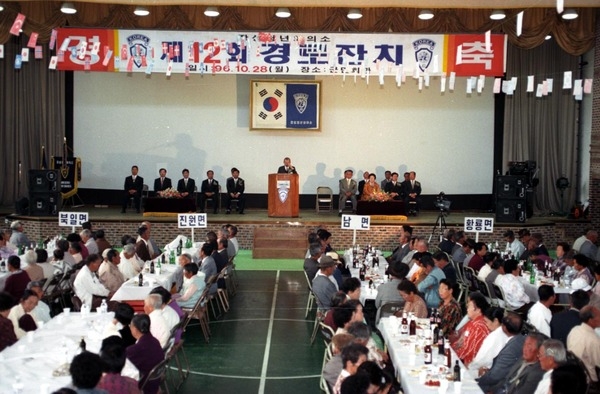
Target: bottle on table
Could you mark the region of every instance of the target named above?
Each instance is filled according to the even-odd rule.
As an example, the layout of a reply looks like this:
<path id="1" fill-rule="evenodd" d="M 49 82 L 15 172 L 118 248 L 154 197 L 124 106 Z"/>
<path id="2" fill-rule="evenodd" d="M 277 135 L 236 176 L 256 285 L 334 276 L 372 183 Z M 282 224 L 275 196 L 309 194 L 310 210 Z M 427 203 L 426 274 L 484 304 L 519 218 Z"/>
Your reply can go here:
<path id="1" fill-rule="evenodd" d="M 183 246 L 182 242 L 182 238 L 181 240 L 180 238 L 179 243 L 177 247 L 177 256 L 180 256 L 182 253 Z"/>
<path id="2" fill-rule="evenodd" d="M 436 324 L 434 324 L 431 329 L 432 329 L 432 346 L 433 344 L 437 345 L 440 335 L 440 331 L 438 325 Z"/>
<path id="3" fill-rule="evenodd" d="M 410 320 L 409 329 L 409 335 L 411 336 L 415 336 L 416 334 L 416 322 L 414 318 Z"/>
<path id="4" fill-rule="evenodd" d="M 142 272 L 140 272 L 138 278 L 138 286 L 143 286 L 143 276 Z"/>
<path id="5" fill-rule="evenodd" d="M 446 365 L 448 369 L 452 368 L 452 358 L 449 341 L 450 340 L 446 339 L 444 345 L 444 354 L 446 357 Z"/>
<path id="6" fill-rule="evenodd" d="M 459 362 L 460 361 L 456 360 L 455 365 L 453 371 L 453 378 L 454 382 L 460 382 L 461 380 L 461 371 L 460 367 Z"/>
<path id="7" fill-rule="evenodd" d="M 163 263 L 164 265 L 164 254 L 161 259 L 157 259 L 156 268 L 156 274 L 159 275 L 161 274 L 162 266 Z M 161 261 L 162 259 L 162 264 L 161 265 Z"/>
<path id="8" fill-rule="evenodd" d="M 427 366 L 427 364 L 432 364 L 432 349 L 429 341 L 428 341 L 425 346 L 424 349 L 424 362 Z"/>
<path id="9" fill-rule="evenodd" d="M 366 268 L 364 264 L 362 264 L 359 273 L 359 279 L 362 281 L 366 280 L 365 279 Z"/>
<path id="10" fill-rule="evenodd" d="M 6 272 L 6 263 L 5 261 L 0 259 L 0 272 Z"/>
<path id="11" fill-rule="evenodd" d="M 80 342 L 79 344 L 80 352 L 82 353 L 86 351 L 86 341 L 85 343 L 84 337 L 82 337 Z"/>
<path id="12" fill-rule="evenodd" d="M 403 312 L 400 328 L 400 334 L 403 335 L 408 335 L 409 333 L 409 329 L 407 316 L 406 312 Z"/>
<path id="13" fill-rule="evenodd" d="M 175 253 L 172 249 L 170 252 L 169 260 L 169 264 L 174 265 L 175 263 Z"/>
<path id="14" fill-rule="evenodd" d="M 101 313 L 107 313 L 108 311 L 108 306 L 106 300 L 107 299 L 102 299 L 101 306 L 100 304 L 99 311 Z"/>
<path id="15" fill-rule="evenodd" d="M 154 261 L 151 261 L 150 264 L 150 272 L 151 274 L 155 274 L 155 266 Z"/>
<path id="16" fill-rule="evenodd" d="M 536 280 L 536 276 L 535 269 L 532 263 L 531 267 L 530 276 L 529 280 L 530 284 L 534 285 Z"/>
<path id="17" fill-rule="evenodd" d="M 444 355 L 445 353 L 445 339 L 443 333 L 444 332 L 440 329 L 438 333 L 438 339 L 437 343 L 438 349 L 438 354 L 440 355 Z"/>

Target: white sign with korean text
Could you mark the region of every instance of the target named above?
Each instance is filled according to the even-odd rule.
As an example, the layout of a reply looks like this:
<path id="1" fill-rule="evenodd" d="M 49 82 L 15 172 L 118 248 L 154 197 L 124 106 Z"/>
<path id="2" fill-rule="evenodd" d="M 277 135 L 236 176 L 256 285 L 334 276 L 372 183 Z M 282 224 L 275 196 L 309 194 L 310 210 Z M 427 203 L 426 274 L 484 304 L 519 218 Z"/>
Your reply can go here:
<path id="1" fill-rule="evenodd" d="M 178 214 L 178 228 L 207 228 L 207 217 L 206 213 L 192 213 L 188 214 Z"/>
<path id="2" fill-rule="evenodd" d="M 59 220 L 59 226 L 64 226 L 68 227 L 81 226 L 85 222 L 89 221 L 89 212 L 67 212 L 61 211 L 58 216 Z"/>
<path id="3" fill-rule="evenodd" d="M 474 232 L 478 233 L 481 232 L 488 233 L 492 233 L 494 225 L 494 219 L 489 217 L 465 217 L 464 224 L 464 232 Z"/>
<path id="4" fill-rule="evenodd" d="M 348 215 L 343 215 L 341 222 L 341 228 L 349 230 L 370 230 L 370 216 Z"/>

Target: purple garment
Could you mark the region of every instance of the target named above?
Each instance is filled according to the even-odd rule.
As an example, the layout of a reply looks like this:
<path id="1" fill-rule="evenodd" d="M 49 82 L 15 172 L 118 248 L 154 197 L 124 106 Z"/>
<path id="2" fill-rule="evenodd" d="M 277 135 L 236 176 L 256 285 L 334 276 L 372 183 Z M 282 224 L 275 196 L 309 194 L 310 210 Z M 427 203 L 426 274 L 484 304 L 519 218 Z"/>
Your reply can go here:
<path id="1" fill-rule="evenodd" d="M 168 305 L 170 307 L 175 311 L 180 318 L 181 319 L 183 318 L 185 314 L 180 307 L 176 302 L 172 300 Z M 179 343 L 181 339 L 183 331 L 181 328 L 176 331 L 175 336 L 175 343 Z"/>

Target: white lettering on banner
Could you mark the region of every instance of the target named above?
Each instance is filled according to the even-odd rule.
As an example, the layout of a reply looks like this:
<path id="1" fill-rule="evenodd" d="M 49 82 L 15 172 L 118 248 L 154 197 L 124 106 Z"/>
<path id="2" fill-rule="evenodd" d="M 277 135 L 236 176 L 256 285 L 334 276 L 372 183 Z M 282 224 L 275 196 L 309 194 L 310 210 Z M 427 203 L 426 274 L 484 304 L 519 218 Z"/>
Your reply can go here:
<path id="1" fill-rule="evenodd" d="M 466 42 L 462 44 L 462 63 L 477 64 L 482 64 L 485 66 L 485 70 L 490 70 L 492 67 L 492 63 L 494 56 L 494 52 L 491 48 L 492 48 L 492 44 L 490 42 L 490 53 L 486 51 L 485 42 L 476 41 L 474 42 Z"/>
<path id="2" fill-rule="evenodd" d="M 89 213 L 85 212 L 71 212 L 61 211 L 58 216 L 59 220 L 58 224 L 59 226 L 68 227 L 81 226 L 85 222 L 89 221 Z"/>
<path id="3" fill-rule="evenodd" d="M 492 233 L 494 225 L 494 219 L 487 217 L 465 217 L 464 224 L 464 232 L 479 232 Z"/>
<path id="4" fill-rule="evenodd" d="M 357 230 L 370 230 L 370 216 L 350 215 L 342 215 L 341 226 L 342 229 Z"/>
<path id="5" fill-rule="evenodd" d="M 195 213 L 191 214 L 178 214 L 178 228 L 207 228 L 207 217 L 206 213 Z"/>
<path id="6" fill-rule="evenodd" d="M 302 35 L 295 33 L 246 33 L 226 31 L 213 32 L 190 31 L 130 30 L 59 28 L 58 41 L 66 43 L 66 60 L 57 64 L 58 70 L 70 70 L 83 71 L 87 61 L 92 71 L 146 72 L 150 66 L 153 72 L 166 72 L 168 65 L 172 64 L 172 73 L 254 74 L 315 75 L 327 75 L 364 73 L 369 74 L 395 75 L 400 66 L 407 75 L 413 75 L 415 68 L 430 75 L 436 75 L 455 66 L 446 54 L 457 52 L 448 38 L 453 35 L 435 34 L 402 34 L 306 33 Z M 462 43 L 462 53 L 463 63 L 471 63 L 470 75 L 502 76 L 495 65 L 504 64 L 505 50 L 498 43 L 494 51 L 488 52 L 479 35 L 473 35 L 472 40 Z M 100 58 L 107 52 L 107 48 L 120 56 L 113 57 L 113 61 L 99 67 Z M 92 50 L 99 43 L 105 50 L 102 54 Z M 83 44 L 85 52 L 83 58 L 76 52 Z M 435 71 L 432 62 L 434 58 L 438 60 Z M 128 71 L 129 59 L 134 59 Z M 501 35 L 493 35 L 492 40 Z"/>

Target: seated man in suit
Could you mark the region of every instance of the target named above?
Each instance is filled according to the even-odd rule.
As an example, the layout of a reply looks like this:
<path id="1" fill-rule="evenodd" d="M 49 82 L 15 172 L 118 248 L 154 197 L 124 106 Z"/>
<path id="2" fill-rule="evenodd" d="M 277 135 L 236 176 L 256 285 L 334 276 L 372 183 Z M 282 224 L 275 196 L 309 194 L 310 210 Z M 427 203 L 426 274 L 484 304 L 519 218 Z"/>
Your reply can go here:
<path id="1" fill-rule="evenodd" d="M 389 194 L 395 200 L 400 200 L 404 199 L 402 184 L 398 180 L 399 173 L 395 172 L 391 174 L 391 180 L 386 183 L 384 191 Z"/>
<path id="2" fill-rule="evenodd" d="M 368 183 L 370 174 L 368 171 L 364 171 L 366 172 L 363 172 L 363 180 L 359 181 L 358 184 L 358 195 L 359 197 L 362 196 L 363 190 L 366 183 Z"/>
<path id="3" fill-rule="evenodd" d="M 282 173 L 297 174 L 297 172 L 295 168 L 291 163 L 291 159 L 289 157 L 285 157 L 283 163 L 284 165 L 279 167 L 277 173 L 282 174 Z"/>
<path id="4" fill-rule="evenodd" d="M 354 214 L 356 212 L 357 204 L 357 199 L 356 195 L 357 191 L 357 182 L 352 179 L 353 172 L 351 169 L 347 169 L 344 173 L 344 178 L 339 181 L 339 216 L 341 216 L 346 200 L 350 199 L 352 202 L 352 208 Z"/>
<path id="5" fill-rule="evenodd" d="M 177 190 L 183 198 L 193 198 L 195 190 L 195 182 L 193 178 L 189 178 L 189 171 L 187 168 L 182 171 L 183 178 L 178 181 Z"/>
<path id="6" fill-rule="evenodd" d="M 200 204 L 200 208 L 201 212 L 204 212 L 205 203 L 207 199 L 212 199 L 213 209 L 213 213 L 216 214 L 218 213 L 220 197 L 219 190 L 219 184 L 217 180 L 213 179 L 214 173 L 212 170 L 207 170 L 207 179 L 203 180 L 201 185 Z"/>
<path id="7" fill-rule="evenodd" d="M 154 184 L 154 191 L 157 192 L 162 191 L 166 189 L 172 188 L 172 183 L 170 178 L 166 177 L 167 171 L 164 167 L 159 170 L 159 177 L 155 179 Z"/>
<path id="8" fill-rule="evenodd" d="M 124 196 L 121 213 L 125 213 L 128 203 L 130 198 L 134 197 L 134 203 L 137 213 L 140 213 L 141 198 L 143 189 L 143 178 L 137 174 L 139 170 L 137 165 L 133 165 L 131 169 L 131 175 L 125 178 L 124 187 L 125 194 Z"/>
<path id="9" fill-rule="evenodd" d="M 228 178 L 226 183 L 227 193 L 225 197 L 225 201 L 227 208 L 226 214 L 231 214 L 231 199 L 238 199 L 238 205 L 237 209 L 240 214 L 244 214 L 245 198 L 244 192 L 245 188 L 245 183 L 243 179 L 239 177 L 239 170 L 234 167 L 231 170 L 232 177 Z"/>
<path id="10" fill-rule="evenodd" d="M 408 209 L 410 205 L 408 205 L 412 202 L 416 203 L 415 211 L 418 212 L 420 208 L 420 195 L 422 190 L 420 182 L 415 180 L 416 176 L 416 172 L 412 171 L 409 174 L 409 180 L 403 182 L 404 198 L 405 203 L 405 207 Z"/>

